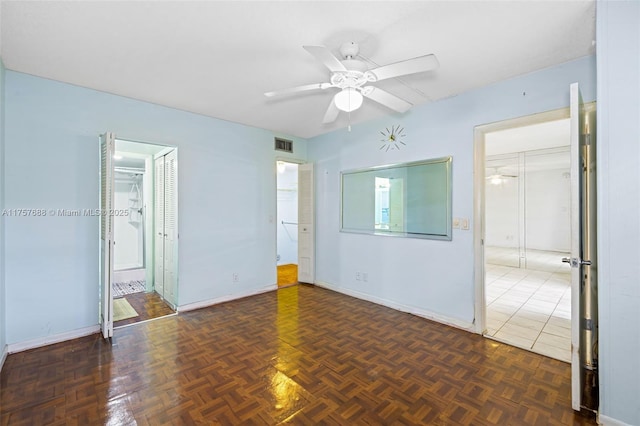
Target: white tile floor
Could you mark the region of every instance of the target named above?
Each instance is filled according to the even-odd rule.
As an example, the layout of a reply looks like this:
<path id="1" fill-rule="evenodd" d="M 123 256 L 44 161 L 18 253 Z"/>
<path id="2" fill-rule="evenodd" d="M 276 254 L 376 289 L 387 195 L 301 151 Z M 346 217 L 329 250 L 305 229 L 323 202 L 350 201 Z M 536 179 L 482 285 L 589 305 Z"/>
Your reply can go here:
<path id="1" fill-rule="evenodd" d="M 568 255 L 561 253 L 528 250 L 526 268 L 519 268 L 502 264 L 513 265 L 514 258 L 517 266 L 517 253 L 507 249 L 486 247 L 487 262 L 486 269 L 485 289 L 487 304 L 487 329 L 486 336 L 563 361 L 570 362 L 571 306 L 570 271 L 569 265 L 561 263 L 561 258 Z"/>

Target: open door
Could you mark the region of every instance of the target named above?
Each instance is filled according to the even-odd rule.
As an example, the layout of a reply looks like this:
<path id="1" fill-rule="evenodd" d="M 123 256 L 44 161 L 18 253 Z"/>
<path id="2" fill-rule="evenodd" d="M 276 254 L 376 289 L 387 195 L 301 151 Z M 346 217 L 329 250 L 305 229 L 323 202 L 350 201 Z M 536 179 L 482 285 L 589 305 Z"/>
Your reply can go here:
<path id="1" fill-rule="evenodd" d="M 595 131 L 595 111 L 584 107 L 578 84 L 574 83 L 570 86 L 571 171 L 571 257 L 562 259 L 571 265 L 571 318 L 572 330 L 571 334 L 572 350 L 571 360 L 572 392 L 572 409 L 577 410 L 584 408 L 595 411 L 598 407 L 597 340 L 597 275 L 596 238 Z"/>
<path id="2" fill-rule="evenodd" d="M 113 307 L 112 286 L 114 265 L 113 217 L 110 213 L 114 205 L 113 178 L 113 157 L 115 150 L 115 135 L 111 133 L 106 133 L 100 136 L 101 153 L 100 192 L 101 227 L 100 252 L 100 321 L 102 334 L 105 339 L 113 336 Z"/>
<path id="3" fill-rule="evenodd" d="M 298 282 L 303 283 L 314 283 L 315 277 L 315 228 L 314 213 L 315 209 L 314 202 L 314 170 L 312 162 L 304 164 L 300 164 L 298 168 Z"/>

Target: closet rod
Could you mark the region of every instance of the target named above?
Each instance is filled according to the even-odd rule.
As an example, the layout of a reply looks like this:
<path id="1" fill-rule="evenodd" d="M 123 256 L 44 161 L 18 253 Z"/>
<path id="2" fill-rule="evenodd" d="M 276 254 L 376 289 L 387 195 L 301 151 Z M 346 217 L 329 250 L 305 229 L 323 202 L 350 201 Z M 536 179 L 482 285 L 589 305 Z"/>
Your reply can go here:
<path id="1" fill-rule="evenodd" d="M 134 168 L 120 167 L 114 167 L 114 171 L 117 172 L 133 174 L 142 174 L 146 171 L 143 169 Z"/>

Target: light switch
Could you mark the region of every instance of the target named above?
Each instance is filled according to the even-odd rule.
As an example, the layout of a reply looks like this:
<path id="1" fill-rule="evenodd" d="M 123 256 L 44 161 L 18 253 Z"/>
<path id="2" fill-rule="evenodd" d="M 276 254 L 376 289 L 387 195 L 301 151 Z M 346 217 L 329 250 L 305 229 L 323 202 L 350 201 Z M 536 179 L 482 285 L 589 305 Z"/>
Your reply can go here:
<path id="1" fill-rule="evenodd" d="M 463 219 L 460 219 L 460 226 L 462 230 L 469 230 L 469 220 L 465 218 L 461 218 Z"/>
<path id="2" fill-rule="evenodd" d="M 455 229 L 459 229 L 460 227 L 460 219 L 456 217 L 457 218 L 453 218 L 452 224 L 452 228 Z"/>

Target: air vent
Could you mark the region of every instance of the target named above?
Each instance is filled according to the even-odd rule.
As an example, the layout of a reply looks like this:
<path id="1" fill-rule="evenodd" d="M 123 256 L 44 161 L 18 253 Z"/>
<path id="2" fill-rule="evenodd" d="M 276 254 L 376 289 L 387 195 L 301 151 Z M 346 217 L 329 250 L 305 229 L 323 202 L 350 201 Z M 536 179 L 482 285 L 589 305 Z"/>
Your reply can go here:
<path id="1" fill-rule="evenodd" d="M 292 153 L 293 151 L 293 141 L 280 138 L 275 137 L 275 150 L 287 152 Z"/>

